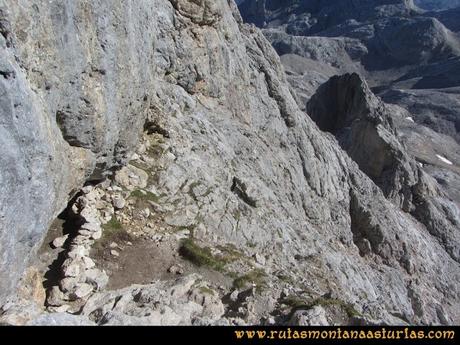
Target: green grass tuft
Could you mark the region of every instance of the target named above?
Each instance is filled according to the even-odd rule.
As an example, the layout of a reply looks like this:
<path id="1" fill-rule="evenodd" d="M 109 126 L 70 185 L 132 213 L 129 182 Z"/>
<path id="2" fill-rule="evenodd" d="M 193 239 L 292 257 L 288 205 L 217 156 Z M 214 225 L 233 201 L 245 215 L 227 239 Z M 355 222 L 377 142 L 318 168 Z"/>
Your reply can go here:
<path id="1" fill-rule="evenodd" d="M 151 201 L 155 203 L 159 203 L 161 196 L 159 196 L 149 191 L 133 190 L 135 191 L 131 192 L 130 196 L 141 200 L 147 201 Z"/>
<path id="2" fill-rule="evenodd" d="M 180 246 L 179 252 L 183 257 L 198 266 L 202 266 L 209 267 L 218 271 L 223 271 L 225 266 L 227 262 L 224 258 L 218 257 L 212 254 L 210 249 L 205 247 L 201 247 L 196 244 L 193 240 L 189 238 L 182 241 L 181 248 Z"/>
<path id="3" fill-rule="evenodd" d="M 242 290 L 241 289 L 249 287 L 249 285 L 255 284 L 259 290 L 260 289 L 266 286 L 265 285 L 266 273 L 261 269 L 254 269 L 246 274 L 235 279 L 233 283 L 233 288 Z"/>
<path id="4" fill-rule="evenodd" d="M 346 313 L 348 317 L 357 317 L 362 316 L 351 304 L 341 300 L 337 299 L 329 298 L 325 298 L 321 297 L 313 300 L 313 301 L 305 299 L 300 297 L 294 296 L 289 296 L 282 300 L 282 303 L 289 306 L 293 308 L 292 313 L 298 310 L 302 309 L 307 310 L 312 308 L 316 306 L 328 307 L 329 306 L 338 306 Z"/>

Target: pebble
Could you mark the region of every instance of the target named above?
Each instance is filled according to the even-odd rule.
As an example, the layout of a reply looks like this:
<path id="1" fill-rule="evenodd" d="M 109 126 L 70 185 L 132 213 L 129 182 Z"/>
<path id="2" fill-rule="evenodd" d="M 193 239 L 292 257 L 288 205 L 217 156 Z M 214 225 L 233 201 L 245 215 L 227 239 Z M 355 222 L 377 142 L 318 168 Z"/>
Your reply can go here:
<path id="1" fill-rule="evenodd" d="M 110 251 L 111 255 L 112 255 L 116 257 L 120 257 L 118 256 L 120 255 L 118 251 L 114 250 L 112 250 Z"/>
<path id="2" fill-rule="evenodd" d="M 114 248 L 118 248 L 119 247 L 117 243 L 115 242 L 111 242 L 113 243 L 110 243 L 109 247 L 113 249 Z"/>

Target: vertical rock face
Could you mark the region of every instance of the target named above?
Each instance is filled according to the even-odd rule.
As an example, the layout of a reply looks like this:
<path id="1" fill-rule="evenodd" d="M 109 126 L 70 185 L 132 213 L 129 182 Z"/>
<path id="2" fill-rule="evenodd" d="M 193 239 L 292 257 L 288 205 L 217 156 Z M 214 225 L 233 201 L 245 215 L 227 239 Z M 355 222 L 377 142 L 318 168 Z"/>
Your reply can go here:
<path id="1" fill-rule="evenodd" d="M 97 178 L 124 161 L 145 122 L 147 131 L 162 133 L 169 147 L 160 169 L 153 171 L 149 183 L 172 210 L 163 218 L 176 227 L 192 227 L 194 239 L 211 247 L 233 245 L 251 256 L 263 252 L 268 279 L 277 292 L 282 283 L 275 272 L 287 272 L 292 292 L 308 290 L 314 296 L 336 296 L 354 304 L 369 318 L 392 323 L 448 323 L 458 320 L 460 268 L 425 227 L 388 201 L 380 190 L 343 151 L 332 136 L 322 132 L 298 106 L 287 82 L 278 56 L 259 30 L 243 23 L 233 0 L 178 0 L 66 2 L 16 1 L 2 0 L 1 4 L 3 43 L 7 66 L 4 83 L 21 82 L 22 89 L 10 87 L 6 93 L 10 98 L 18 96 L 31 110 L 27 121 L 17 119 L 13 100 L 2 119 L 9 119 L 0 127 L 9 135 L 22 131 L 37 142 L 17 139 L 20 149 L 13 155 L 15 145 L 2 146 L 2 156 L 11 156 L 8 169 L 1 169 L 2 187 L 7 185 L 2 201 L 1 254 L 14 270 L 2 265 L 1 290 L 4 297 L 20 275 L 26 257 L 17 254 L 24 245 L 19 239 L 33 230 L 37 235 L 27 243 L 30 249 L 37 246 L 53 216 L 64 206 L 66 195 L 79 188 L 85 180 Z M 17 205 L 28 206 L 30 188 L 38 188 L 32 214 L 21 226 L 15 209 L 6 200 L 16 200 Z M 44 178 L 32 173 L 22 184 L 16 183 L 14 169 L 33 170 L 35 162 L 43 165 Z M 257 307 L 266 312 L 282 297 L 272 292 L 272 304 L 262 303 Z M 36 155 L 37 151 L 49 152 L 52 160 Z M 94 303 L 108 303 L 104 296 L 96 296 Z M 124 313 L 135 304 L 130 302 L 118 312 Z M 97 305 L 88 307 L 91 313 Z"/>
<path id="2" fill-rule="evenodd" d="M 2 298 L 11 290 L 30 256 L 41 240 L 50 222 L 64 207 L 69 198 L 89 179 L 99 179 L 109 170 L 125 163 L 129 152 L 137 143 L 148 109 L 148 100 L 153 84 L 154 18 L 155 10 L 148 1 L 115 3 L 108 1 L 86 2 L 64 1 L 0 1 L 0 17 L 1 123 L 0 127 L 2 146 L 0 179 L 1 183 L 0 204 L 1 272 L 0 294 Z"/>

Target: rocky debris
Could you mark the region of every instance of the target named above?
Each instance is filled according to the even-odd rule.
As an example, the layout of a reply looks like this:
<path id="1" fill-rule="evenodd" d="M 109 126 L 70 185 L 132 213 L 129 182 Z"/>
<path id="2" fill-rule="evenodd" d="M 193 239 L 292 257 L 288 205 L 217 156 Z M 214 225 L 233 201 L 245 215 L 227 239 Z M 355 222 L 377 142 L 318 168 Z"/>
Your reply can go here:
<path id="1" fill-rule="evenodd" d="M 217 292 L 205 284 L 198 275 L 190 275 L 178 280 L 163 282 L 157 281 L 145 286 L 133 286 L 116 291 L 97 293 L 90 298 L 83 309 L 82 315 L 86 316 L 99 325 L 177 325 L 206 324 L 210 325 L 218 323 L 224 313 L 224 307 Z"/>
<path id="2" fill-rule="evenodd" d="M 132 191 L 132 190 L 145 188 L 147 186 L 148 174 L 144 171 L 131 165 L 128 165 L 115 173 L 115 180 L 120 186 Z"/>
<path id="3" fill-rule="evenodd" d="M 91 247 L 96 239 L 102 237 L 102 224 L 105 218 L 98 209 L 104 194 L 101 187 L 85 187 L 86 189 L 82 195 L 78 197 L 72 207 L 74 214 L 82 219 L 82 223 L 75 236 L 71 238 L 69 247 L 66 253 L 66 258 L 61 267 L 62 277 L 58 286 L 53 286 L 49 291 L 46 303 L 50 312 L 77 312 L 85 304 L 87 299 L 95 292 L 104 289 L 108 282 L 108 277 L 106 273 L 96 268 L 96 264 L 89 256 Z M 107 201 L 104 207 L 106 211 L 109 204 Z M 38 322 L 45 322 L 46 318 Z M 113 209 L 110 213 L 114 213 Z"/>

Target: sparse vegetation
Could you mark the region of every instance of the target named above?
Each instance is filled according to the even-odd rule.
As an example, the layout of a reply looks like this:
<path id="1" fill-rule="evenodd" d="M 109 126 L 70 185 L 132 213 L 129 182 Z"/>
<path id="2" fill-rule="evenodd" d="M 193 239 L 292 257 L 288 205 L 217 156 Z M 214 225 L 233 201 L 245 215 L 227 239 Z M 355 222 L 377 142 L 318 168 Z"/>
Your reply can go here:
<path id="1" fill-rule="evenodd" d="M 130 196 L 142 200 L 147 201 L 151 201 L 155 203 L 157 203 L 160 201 L 161 197 L 149 191 L 139 190 L 134 190 L 131 194 Z"/>
<path id="2" fill-rule="evenodd" d="M 346 313 L 348 317 L 356 317 L 361 315 L 351 304 L 346 302 L 339 299 L 329 298 L 325 298 L 321 297 L 313 300 L 308 300 L 304 298 L 296 296 L 289 296 L 282 300 L 282 303 L 288 306 L 292 307 L 292 312 L 302 309 L 308 310 L 316 306 L 320 306 L 324 307 L 335 306 L 340 308 Z"/>
<path id="3" fill-rule="evenodd" d="M 103 235 L 123 230 L 123 226 L 114 215 L 109 222 L 103 225 Z"/>
<path id="4" fill-rule="evenodd" d="M 215 295 L 215 291 L 205 286 L 200 286 L 199 289 L 201 293 L 211 295 Z"/>
<path id="5" fill-rule="evenodd" d="M 247 287 L 250 285 L 255 284 L 258 289 L 262 289 L 265 285 L 266 273 L 261 269 L 254 269 L 246 274 L 235 279 L 233 283 L 233 287 L 237 289 L 242 289 Z"/>
<path id="6" fill-rule="evenodd" d="M 232 244 L 227 244 L 225 245 L 217 246 L 217 248 L 225 254 L 225 258 L 227 262 L 234 261 L 241 259 L 245 259 L 247 257 L 242 253 Z"/>
<path id="7" fill-rule="evenodd" d="M 200 247 L 190 238 L 187 239 L 183 240 L 179 251 L 182 256 L 193 263 L 198 266 L 205 266 L 214 269 L 218 271 L 223 271 L 225 266 L 227 262 L 224 258 L 213 255 L 210 249 L 206 247 Z"/>
<path id="8" fill-rule="evenodd" d="M 96 252 L 103 252 L 107 247 L 108 243 L 113 242 L 111 241 L 117 242 L 121 242 L 132 241 L 131 237 L 117 218 L 113 216 L 110 221 L 102 226 L 103 230 L 101 239 L 97 240 L 94 245 L 92 249 Z"/>

